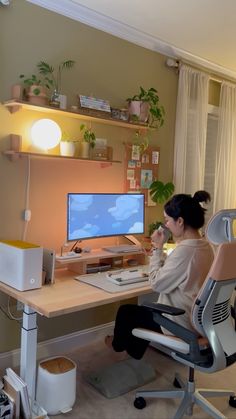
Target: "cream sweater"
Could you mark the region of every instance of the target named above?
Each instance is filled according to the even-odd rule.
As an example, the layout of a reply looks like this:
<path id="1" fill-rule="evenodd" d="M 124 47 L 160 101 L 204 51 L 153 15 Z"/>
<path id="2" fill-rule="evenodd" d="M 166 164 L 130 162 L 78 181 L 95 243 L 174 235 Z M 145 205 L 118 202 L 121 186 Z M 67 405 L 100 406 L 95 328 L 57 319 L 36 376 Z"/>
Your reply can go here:
<path id="1" fill-rule="evenodd" d="M 153 290 L 160 294 L 158 299 L 158 303 L 167 304 L 176 307 L 181 308 L 185 310 L 185 315 L 173 316 L 173 320 L 178 323 L 189 329 L 194 330 L 190 318 L 191 310 L 193 302 L 206 277 L 214 258 L 213 250 L 208 242 L 204 239 L 187 239 L 180 242 L 172 252 L 166 259 L 162 250 L 156 249 L 150 259 L 149 276 L 151 285 Z"/>

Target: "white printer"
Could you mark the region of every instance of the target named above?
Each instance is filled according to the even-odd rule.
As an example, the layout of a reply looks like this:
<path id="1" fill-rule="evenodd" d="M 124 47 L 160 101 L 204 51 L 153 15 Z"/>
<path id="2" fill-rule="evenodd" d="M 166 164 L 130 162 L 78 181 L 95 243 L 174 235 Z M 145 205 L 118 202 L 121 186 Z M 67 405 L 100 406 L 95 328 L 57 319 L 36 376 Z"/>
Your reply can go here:
<path id="1" fill-rule="evenodd" d="M 9 240 L 0 241 L 0 281 L 20 291 L 30 290 L 42 287 L 42 276 L 43 254 L 43 248 L 37 245 L 18 240 L 13 241 Z"/>

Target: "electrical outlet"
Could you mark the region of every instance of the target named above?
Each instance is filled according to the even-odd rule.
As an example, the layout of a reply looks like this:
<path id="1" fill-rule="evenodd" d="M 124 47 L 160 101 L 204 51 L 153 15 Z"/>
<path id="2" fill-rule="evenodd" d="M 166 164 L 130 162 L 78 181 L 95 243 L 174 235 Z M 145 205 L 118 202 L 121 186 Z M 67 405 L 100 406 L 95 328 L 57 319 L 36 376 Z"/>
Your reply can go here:
<path id="1" fill-rule="evenodd" d="M 23 311 L 24 307 L 24 304 L 21 302 L 17 300 L 17 302 L 16 307 L 17 311 Z"/>

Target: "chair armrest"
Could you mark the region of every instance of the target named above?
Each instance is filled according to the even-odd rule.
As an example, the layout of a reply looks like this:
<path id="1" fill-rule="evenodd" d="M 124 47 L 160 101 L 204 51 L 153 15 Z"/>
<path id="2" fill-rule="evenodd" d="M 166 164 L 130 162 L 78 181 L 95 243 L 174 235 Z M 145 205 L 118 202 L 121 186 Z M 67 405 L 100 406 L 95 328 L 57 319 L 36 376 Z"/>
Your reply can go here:
<path id="1" fill-rule="evenodd" d="M 153 312 L 153 320 L 161 326 L 172 333 L 175 336 L 180 338 L 189 344 L 190 348 L 190 354 L 186 356 L 180 353 L 179 356 L 194 362 L 196 363 L 202 361 L 202 358 L 200 352 L 198 341 L 198 337 L 199 337 L 197 333 L 184 327 L 172 320 L 166 317 L 165 314 L 169 314 L 173 315 L 172 311 L 169 309 L 173 308 L 178 312 L 181 312 L 176 315 L 185 313 L 184 310 L 169 306 L 156 303 L 146 303 L 148 304 L 143 303 L 149 310 Z M 163 311 L 163 306 L 166 310 L 168 311 Z M 160 310 L 157 310 L 158 306 L 160 307 Z"/>
<path id="2" fill-rule="evenodd" d="M 181 315 L 185 313 L 185 310 L 175 307 L 163 304 L 157 303 L 145 302 L 145 301 L 141 304 L 151 309 L 155 312 L 169 314 L 174 316 Z"/>

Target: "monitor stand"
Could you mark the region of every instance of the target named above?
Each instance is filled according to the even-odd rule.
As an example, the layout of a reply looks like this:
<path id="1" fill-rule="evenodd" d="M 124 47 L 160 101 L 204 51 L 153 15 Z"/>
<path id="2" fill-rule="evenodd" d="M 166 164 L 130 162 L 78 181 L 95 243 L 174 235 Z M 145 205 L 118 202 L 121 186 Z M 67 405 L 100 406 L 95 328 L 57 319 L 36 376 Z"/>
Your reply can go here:
<path id="1" fill-rule="evenodd" d="M 137 238 L 132 235 L 125 235 L 123 236 L 131 242 L 131 243 L 136 245 L 140 247 L 141 247 L 141 243 L 140 242 Z"/>

